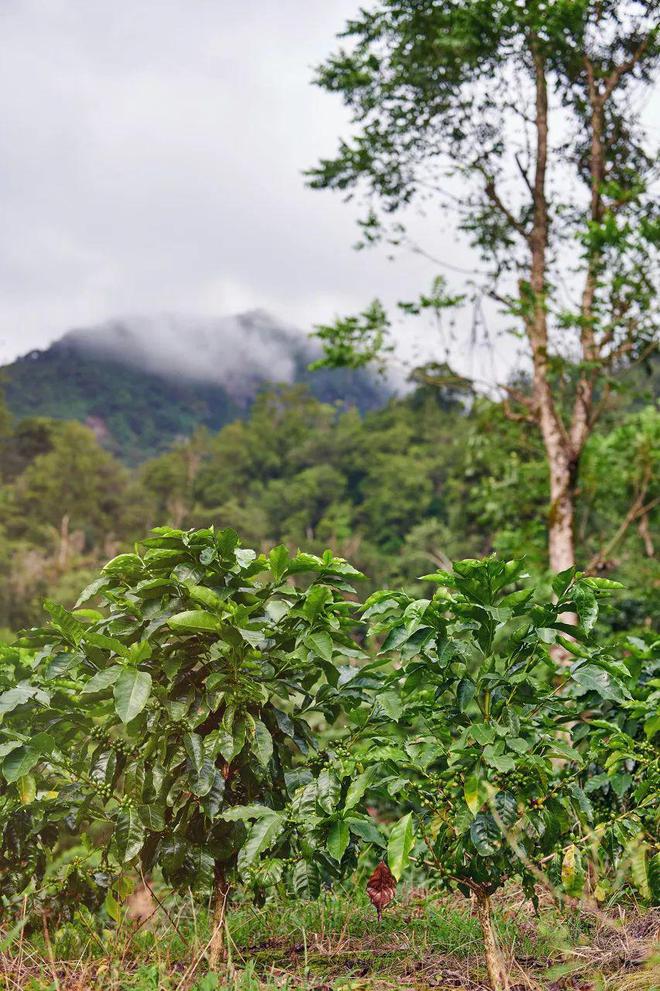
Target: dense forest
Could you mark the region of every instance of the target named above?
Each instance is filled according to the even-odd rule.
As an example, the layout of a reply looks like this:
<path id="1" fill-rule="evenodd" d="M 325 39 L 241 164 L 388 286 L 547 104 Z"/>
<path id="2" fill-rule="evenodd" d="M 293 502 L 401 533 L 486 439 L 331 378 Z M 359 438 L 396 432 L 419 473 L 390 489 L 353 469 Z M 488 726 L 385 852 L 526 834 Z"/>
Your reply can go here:
<path id="1" fill-rule="evenodd" d="M 0 369 L 0 379 L 8 409 L 16 420 L 37 417 L 81 421 L 91 427 L 103 446 L 124 462 L 133 465 L 168 450 L 175 440 L 189 436 L 199 425 L 214 431 L 247 414 L 259 389 L 272 380 L 306 385 L 320 402 L 337 402 L 366 411 L 383 405 L 391 392 L 385 380 L 364 369 L 309 369 L 316 350 L 311 340 L 259 310 L 209 322 L 183 318 L 175 323 L 175 338 L 167 317 L 144 326 L 138 321 L 116 321 L 67 333 L 44 350 L 32 351 Z M 169 329 L 170 341 L 162 339 Z"/>
<path id="2" fill-rule="evenodd" d="M 547 572 L 547 468 L 539 438 L 522 423 L 511 422 L 500 404 L 473 392 L 468 383 L 450 376 L 451 386 L 424 385 L 368 414 L 317 401 L 303 385 L 262 390 L 249 416 L 213 432 L 200 428 L 161 455 L 129 468 L 101 446 L 91 430 L 80 423 L 40 417 L 12 420 L 5 407 L 0 421 L 1 457 L 0 627 L 7 634 L 39 620 L 45 595 L 72 604 L 80 587 L 104 560 L 143 537 L 152 525 L 234 527 L 248 544 L 265 550 L 281 542 L 316 552 L 330 546 L 364 571 L 370 583 L 414 587 L 416 576 L 455 558 L 496 553 L 509 557 L 523 554 L 539 576 Z M 630 628 L 647 625 L 658 619 L 658 576 L 652 537 L 660 419 L 651 399 L 655 377 L 645 371 L 622 381 L 617 400 L 588 445 L 580 479 L 577 530 L 580 567 L 623 580 L 627 588 L 619 615 Z"/>

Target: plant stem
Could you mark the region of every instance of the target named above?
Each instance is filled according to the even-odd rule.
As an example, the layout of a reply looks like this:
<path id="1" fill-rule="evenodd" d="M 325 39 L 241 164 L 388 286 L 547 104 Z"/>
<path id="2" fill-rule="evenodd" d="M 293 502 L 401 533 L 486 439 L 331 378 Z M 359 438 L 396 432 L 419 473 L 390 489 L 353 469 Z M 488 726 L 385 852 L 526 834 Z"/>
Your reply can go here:
<path id="1" fill-rule="evenodd" d="M 476 890 L 475 899 L 477 914 L 482 930 L 486 963 L 490 984 L 493 991 L 509 991 L 509 982 L 505 966 L 502 959 L 493 925 L 490 898 L 481 890 Z"/>
<path id="2" fill-rule="evenodd" d="M 229 889 L 222 866 L 216 863 L 214 875 L 213 904 L 213 930 L 209 947 L 209 953 L 208 957 L 209 969 L 212 972 L 218 969 L 220 962 L 224 960 L 226 955 L 226 949 L 224 940 L 226 908 L 228 899 Z"/>

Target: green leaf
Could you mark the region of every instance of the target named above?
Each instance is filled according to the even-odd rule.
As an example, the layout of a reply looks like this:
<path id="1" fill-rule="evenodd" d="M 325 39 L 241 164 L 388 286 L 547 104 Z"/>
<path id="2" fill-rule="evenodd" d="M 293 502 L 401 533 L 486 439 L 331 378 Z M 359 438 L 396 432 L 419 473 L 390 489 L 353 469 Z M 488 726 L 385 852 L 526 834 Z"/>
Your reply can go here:
<path id="1" fill-rule="evenodd" d="M 581 583 L 585 584 L 594 589 L 607 591 L 623 589 L 625 586 L 620 582 L 604 578 L 596 577 L 588 577 L 581 579 Z"/>
<path id="2" fill-rule="evenodd" d="M 238 868 L 241 875 L 254 863 L 261 853 L 268 849 L 283 831 L 285 819 L 279 814 L 269 809 L 269 814 L 258 819 L 251 828 L 245 843 L 238 854 Z"/>
<path id="3" fill-rule="evenodd" d="M 205 815 L 210 819 L 214 819 L 217 816 L 222 804 L 226 785 L 225 780 L 219 770 L 215 769 L 211 787 L 207 793 L 203 798 L 201 805 Z"/>
<path id="4" fill-rule="evenodd" d="M 285 545 L 279 545 L 271 549 L 268 556 L 271 572 L 274 582 L 279 582 L 286 573 L 289 561 L 289 551 Z"/>
<path id="5" fill-rule="evenodd" d="M 654 715 L 644 721 L 644 733 L 649 740 L 653 738 L 660 730 L 660 714 Z"/>
<path id="6" fill-rule="evenodd" d="M 497 852 L 500 846 L 501 834 L 495 819 L 491 813 L 479 813 L 473 821 L 470 827 L 470 836 L 478 853 L 482 856 L 491 856 Z"/>
<path id="7" fill-rule="evenodd" d="M 573 782 L 570 786 L 569 790 L 575 801 L 579 810 L 590 822 L 593 821 L 594 813 L 593 807 L 591 802 L 581 787 L 577 783 Z"/>
<path id="8" fill-rule="evenodd" d="M 576 570 L 574 566 L 571 567 L 557 574 L 552 581 L 552 590 L 559 599 L 569 587 L 574 576 Z"/>
<path id="9" fill-rule="evenodd" d="M 241 806 L 235 806 L 223 812 L 220 818 L 227 822 L 254 820 L 268 816 L 273 813 L 272 809 L 266 806 L 257 803 L 249 805 Z"/>
<path id="10" fill-rule="evenodd" d="M 584 886 L 586 876 L 582 864 L 580 853 L 578 849 L 575 845 L 571 845 L 564 853 L 561 870 L 561 876 L 562 886 L 565 892 L 570 896 L 579 897 L 582 893 Z"/>
<path id="11" fill-rule="evenodd" d="M 374 820 L 370 816 L 360 817 L 351 816 L 346 819 L 351 832 L 367 843 L 372 843 L 380 847 L 386 847 L 387 845 Z"/>
<path id="12" fill-rule="evenodd" d="M 333 641 L 329 634 L 325 632 L 318 632 L 316 633 L 310 633 L 305 639 L 305 645 L 316 655 L 326 661 L 331 662 L 333 653 Z"/>
<path id="13" fill-rule="evenodd" d="M 352 781 L 347 792 L 344 806 L 346 810 L 356 807 L 362 799 L 365 793 L 370 786 L 375 776 L 375 768 L 370 768 Z"/>
<path id="14" fill-rule="evenodd" d="M 478 774 L 474 773 L 466 777 L 464 784 L 464 796 L 469 809 L 475 816 L 487 798 L 487 789 L 483 780 L 481 780 Z"/>
<path id="15" fill-rule="evenodd" d="M 152 680 L 150 673 L 134 668 L 128 668 L 123 670 L 114 687 L 115 710 L 122 722 L 128 723 L 138 715 L 144 708 L 151 694 Z"/>
<path id="16" fill-rule="evenodd" d="M 97 672 L 85 685 L 82 690 L 82 694 L 99 692 L 115 684 L 123 670 L 118 664 L 111 667 Z"/>
<path id="17" fill-rule="evenodd" d="M 454 588 L 456 583 L 454 575 L 446 571 L 440 571 L 422 576 L 419 580 L 431 582 L 446 587 Z"/>
<path id="18" fill-rule="evenodd" d="M 485 746 L 483 753 L 483 757 L 488 764 L 503 773 L 515 769 L 515 760 L 509 755 L 503 754 L 501 755 L 494 752 L 492 746 Z"/>
<path id="19" fill-rule="evenodd" d="M 635 839 L 626 849 L 630 865 L 630 870 L 633 881 L 635 885 L 644 899 L 649 899 L 651 895 L 648 873 L 647 858 L 648 846 L 643 840 Z"/>
<path id="20" fill-rule="evenodd" d="M 305 615 L 312 623 L 314 623 L 331 597 L 331 593 L 330 589 L 323 585 L 312 585 L 306 593 L 302 608 Z"/>
<path id="21" fill-rule="evenodd" d="M 293 891 L 296 897 L 300 899 L 314 899 L 318 897 L 321 889 L 321 880 L 318 868 L 315 863 L 304 860 L 299 860 L 294 867 L 291 878 L 291 883 Z"/>
<path id="22" fill-rule="evenodd" d="M 589 632 L 593 629 L 598 617 L 598 606 L 596 598 L 592 589 L 579 582 L 573 589 L 573 597 L 581 625 Z"/>
<path id="23" fill-rule="evenodd" d="M 146 829 L 155 832 L 162 832 L 165 828 L 165 807 L 161 804 L 151 803 L 147 805 L 142 805 L 138 807 L 138 811 L 140 818 Z"/>
<path id="24" fill-rule="evenodd" d="M 531 744 L 527 739 L 520 737 L 514 736 L 506 739 L 506 746 L 519 755 L 528 752 L 531 748 Z"/>
<path id="25" fill-rule="evenodd" d="M 117 923 L 120 923 L 121 919 L 121 908 L 117 900 L 114 896 L 111 890 L 108 890 L 103 905 L 106 912 L 111 919 Z"/>
<path id="26" fill-rule="evenodd" d="M 16 782 L 17 780 L 25 775 L 39 762 L 41 755 L 38 749 L 34 749 L 30 744 L 24 744 L 13 750 L 5 759 L 2 766 L 3 775 L 8 783 Z"/>
<path id="27" fill-rule="evenodd" d="M 412 813 L 408 813 L 393 826 L 390 835 L 387 850 L 388 865 L 396 880 L 399 880 L 408 864 L 408 859 L 414 845 L 415 841 Z"/>
<path id="28" fill-rule="evenodd" d="M 141 850 L 144 842 L 144 827 L 137 809 L 131 805 L 121 809 L 117 818 L 114 833 L 114 841 L 118 859 L 122 862 L 127 862 L 134 858 Z"/>
<path id="29" fill-rule="evenodd" d="M 189 631 L 218 632 L 222 627 L 222 622 L 218 617 L 204 610 L 188 610 L 174 615 L 169 618 L 167 622 L 169 627 L 174 630 L 191 630 Z"/>
<path id="30" fill-rule="evenodd" d="M 381 692 L 376 695 L 376 700 L 378 705 L 384 714 L 391 720 L 395 722 L 400 719 L 402 712 L 402 705 L 401 700 L 397 692 L 393 690 L 389 690 Z"/>
<path id="31" fill-rule="evenodd" d="M 550 745 L 548 749 L 548 753 L 554 756 L 561 756 L 571 761 L 575 761 L 582 765 L 583 760 L 579 752 L 568 744 L 563 741 L 555 740 Z"/>
<path id="32" fill-rule="evenodd" d="M 143 562 L 137 554 L 125 553 L 117 556 L 106 563 L 102 570 L 106 574 L 113 574 L 122 575 L 128 577 L 134 577 L 140 574 L 143 570 Z"/>
<path id="33" fill-rule="evenodd" d="M 340 783 L 334 772 L 328 768 L 325 768 L 320 772 L 317 784 L 317 799 L 320 806 L 327 814 L 331 814 L 335 812 L 340 793 Z"/>
<path id="34" fill-rule="evenodd" d="M 474 740 L 482 746 L 494 743 L 496 735 L 494 728 L 490 725 L 481 723 L 479 724 L 473 724 L 470 728 L 470 734 Z"/>
<path id="35" fill-rule="evenodd" d="M 223 608 L 224 604 L 219 595 L 211 589 L 205 586 L 195 585 L 189 585 L 187 588 L 188 597 L 194 602 L 212 609 Z"/>
<path id="36" fill-rule="evenodd" d="M 252 751 L 255 755 L 260 765 L 264 768 L 268 766 L 273 754 L 273 742 L 272 737 L 268 729 L 261 720 L 255 719 L 254 738 L 252 744 Z"/>
<path id="37" fill-rule="evenodd" d="M 85 634 L 83 639 L 86 644 L 90 644 L 99 648 L 111 651 L 123 657 L 127 657 L 129 653 L 128 649 L 122 642 L 115 638 L 91 631 Z"/>
<path id="38" fill-rule="evenodd" d="M 238 631 L 244 641 L 257 649 L 262 648 L 265 644 L 265 637 L 263 632 L 261 629 L 257 630 L 246 628 L 238 628 Z"/>
<path id="39" fill-rule="evenodd" d="M 92 598 L 100 591 L 108 586 L 110 580 L 105 576 L 101 576 L 86 586 L 80 594 L 75 604 L 75 608 L 76 610 Z"/>
<path id="40" fill-rule="evenodd" d="M 52 617 L 53 623 L 57 626 L 67 639 L 77 645 L 85 633 L 85 629 L 84 625 L 77 621 L 70 612 L 57 603 L 47 598 L 44 602 L 44 607 Z"/>
<path id="41" fill-rule="evenodd" d="M 498 792 L 495 798 L 494 804 L 495 810 L 495 818 L 498 825 L 502 824 L 508 831 L 514 825 L 518 818 L 518 812 L 517 803 L 514 795 L 508 792 Z"/>
<path id="42" fill-rule="evenodd" d="M 212 759 L 206 756 L 197 774 L 195 779 L 191 773 L 190 779 L 191 783 L 190 787 L 193 794 L 200 798 L 204 798 L 212 790 L 215 780 L 216 769 Z"/>
<path id="43" fill-rule="evenodd" d="M 648 861 L 647 866 L 647 879 L 652 905 L 660 905 L 660 851 L 653 855 Z"/>
<path id="44" fill-rule="evenodd" d="M 183 737 L 183 742 L 184 748 L 196 773 L 199 774 L 203 765 L 205 756 L 204 751 L 204 745 L 201 736 L 195 733 L 186 733 Z"/>
<path id="45" fill-rule="evenodd" d="M 629 694 L 626 688 L 619 683 L 613 676 L 602 668 L 592 664 L 586 664 L 572 671 L 572 679 L 586 691 L 595 691 L 602 698 L 618 702 L 622 702 Z"/>
<path id="46" fill-rule="evenodd" d="M 20 747 L 22 744 L 20 740 L 11 740 L 4 743 L 0 744 L 0 760 L 1 760 L 14 750 Z"/>
<path id="47" fill-rule="evenodd" d="M 39 695 L 37 687 L 19 685 L 3 693 L 0 697 L 0 715 L 11 712 L 20 705 L 24 704 Z M 47 700 L 50 697 L 46 696 Z"/>
<path id="48" fill-rule="evenodd" d="M 341 860 L 348 845 L 350 837 L 349 826 L 344 820 L 338 820 L 331 825 L 327 841 L 327 850 L 331 857 L 338 862 Z"/>
<path id="49" fill-rule="evenodd" d="M 33 776 L 29 774 L 26 774 L 19 778 L 16 783 L 20 800 L 23 805 L 28 805 L 32 803 L 36 797 L 36 782 Z"/>
<path id="50" fill-rule="evenodd" d="M 460 711 L 463 712 L 466 710 L 476 694 L 476 685 L 471 679 L 464 677 L 459 681 L 456 692 L 457 700 Z"/>

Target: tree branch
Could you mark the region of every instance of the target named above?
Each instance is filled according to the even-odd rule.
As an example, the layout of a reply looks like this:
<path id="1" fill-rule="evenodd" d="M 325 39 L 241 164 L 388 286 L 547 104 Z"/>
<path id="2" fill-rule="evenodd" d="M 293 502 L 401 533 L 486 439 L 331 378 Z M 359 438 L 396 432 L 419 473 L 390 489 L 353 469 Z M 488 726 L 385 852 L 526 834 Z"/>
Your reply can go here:
<path id="1" fill-rule="evenodd" d="M 527 172 L 520 161 L 518 151 L 514 155 L 515 162 L 524 181 L 530 194 L 533 196 L 533 188 Z"/>
<path id="2" fill-rule="evenodd" d="M 652 467 L 647 466 L 630 508 L 613 536 L 591 559 L 586 568 L 586 573 L 593 573 L 602 569 L 614 548 L 621 542 L 629 528 L 634 522 L 648 515 L 660 502 L 660 496 L 645 504 L 644 502 L 652 476 Z"/>
<path id="3" fill-rule="evenodd" d="M 493 178 L 488 176 L 483 170 L 480 170 L 486 179 L 485 188 L 486 195 L 491 202 L 507 220 L 512 227 L 516 230 L 525 241 L 529 241 L 529 233 L 525 227 L 512 213 L 506 206 L 501 199 L 496 189 L 495 183 Z"/>
<path id="4" fill-rule="evenodd" d="M 614 69 L 607 78 L 604 90 L 602 94 L 602 100 L 604 104 L 609 98 L 623 76 L 633 70 L 641 58 L 649 43 L 651 35 L 647 34 L 644 38 L 632 56 L 626 61 Z"/>

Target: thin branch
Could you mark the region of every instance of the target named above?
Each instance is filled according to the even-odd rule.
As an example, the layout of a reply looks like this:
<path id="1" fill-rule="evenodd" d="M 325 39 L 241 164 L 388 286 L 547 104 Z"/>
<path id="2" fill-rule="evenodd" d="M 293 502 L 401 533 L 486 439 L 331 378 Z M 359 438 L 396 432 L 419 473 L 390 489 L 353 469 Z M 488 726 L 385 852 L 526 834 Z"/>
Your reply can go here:
<path id="1" fill-rule="evenodd" d="M 534 192 L 531 182 L 527 173 L 519 158 L 519 154 L 517 151 L 514 155 L 515 161 L 521 175 L 532 197 Z"/>
<path id="2" fill-rule="evenodd" d="M 506 206 L 501 199 L 496 189 L 493 178 L 488 176 L 484 173 L 486 179 L 485 188 L 486 195 L 494 206 L 500 211 L 510 224 L 520 235 L 527 242 L 529 238 L 529 233 L 525 227 L 512 213 Z"/>
<path id="3" fill-rule="evenodd" d="M 647 34 L 629 60 L 614 68 L 607 79 L 606 83 L 602 96 L 603 104 L 607 101 L 623 76 L 633 70 L 641 58 L 649 43 L 651 35 Z"/>
<path id="4" fill-rule="evenodd" d="M 592 573 L 599 570 L 607 560 L 614 549 L 622 540 L 632 524 L 650 513 L 660 502 L 660 496 L 645 504 L 648 488 L 652 478 L 652 467 L 647 466 L 630 508 L 613 536 L 592 558 L 586 568 L 586 573 Z"/>
<path id="5" fill-rule="evenodd" d="M 508 399 L 504 398 L 502 401 L 502 407 L 505 417 L 512 422 L 522 422 L 537 425 L 537 418 L 531 413 L 523 413 L 514 411 Z"/>

